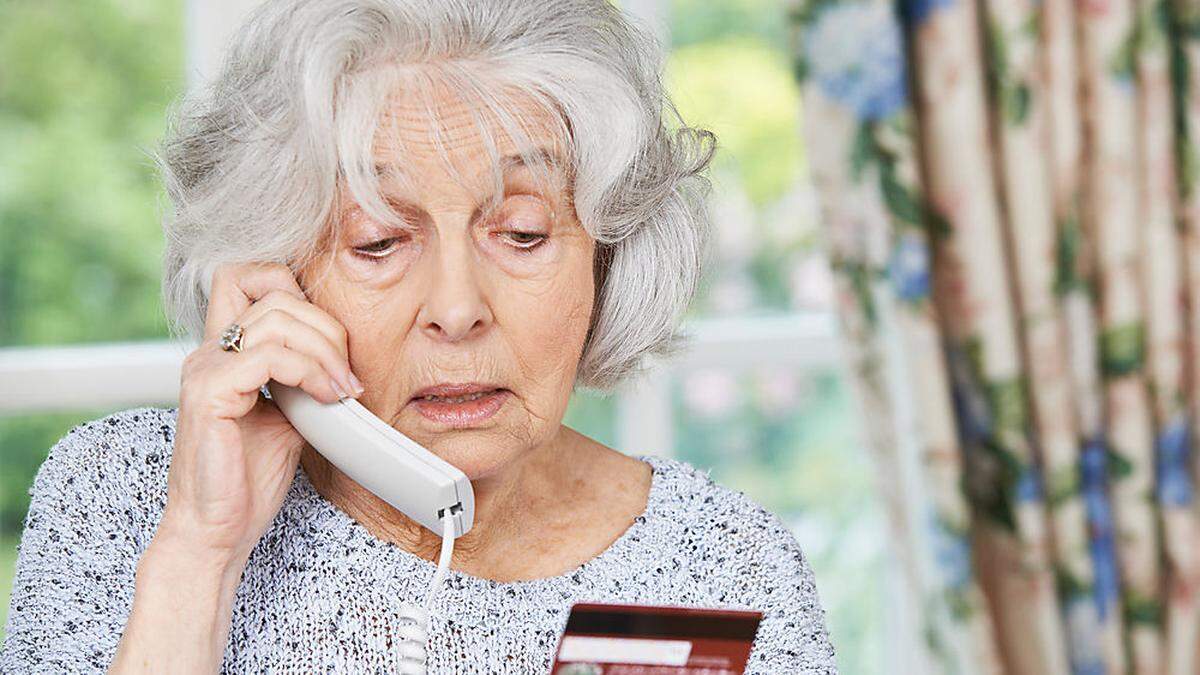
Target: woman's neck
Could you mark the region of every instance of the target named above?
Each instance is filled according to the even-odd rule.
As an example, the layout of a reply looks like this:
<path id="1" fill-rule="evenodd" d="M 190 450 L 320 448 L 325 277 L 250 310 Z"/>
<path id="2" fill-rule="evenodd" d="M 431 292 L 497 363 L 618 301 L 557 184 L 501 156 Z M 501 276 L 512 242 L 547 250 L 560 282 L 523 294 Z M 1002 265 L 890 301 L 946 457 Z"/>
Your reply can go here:
<path id="1" fill-rule="evenodd" d="M 521 564 L 512 554 L 533 542 L 528 538 L 539 531 L 538 525 L 554 525 L 545 521 L 552 516 L 547 495 L 560 494 L 559 486 L 571 484 L 570 470 L 582 468 L 570 455 L 580 449 L 578 433 L 561 425 L 559 432 L 550 442 L 528 450 L 504 469 L 472 482 L 475 499 L 474 523 L 471 531 L 456 540 L 452 565 L 454 569 L 485 578 L 513 575 L 513 565 Z M 307 444 L 301 454 L 301 465 L 317 492 L 361 524 L 374 536 L 427 560 L 436 561 L 441 545 L 441 536 L 420 525 L 351 479 Z"/>

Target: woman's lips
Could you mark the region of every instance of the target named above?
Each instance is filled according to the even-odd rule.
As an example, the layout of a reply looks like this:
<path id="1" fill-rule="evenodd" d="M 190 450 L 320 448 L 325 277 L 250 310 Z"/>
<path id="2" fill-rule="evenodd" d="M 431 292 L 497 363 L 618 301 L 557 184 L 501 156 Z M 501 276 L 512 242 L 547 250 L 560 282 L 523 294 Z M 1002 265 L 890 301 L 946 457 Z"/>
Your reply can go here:
<path id="1" fill-rule="evenodd" d="M 477 399 L 460 402 L 439 401 L 435 399 L 417 398 L 412 401 L 418 412 L 429 420 L 455 428 L 468 427 L 490 418 L 500 410 L 511 394 L 507 389 L 497 389 L 484 394 Z"/>

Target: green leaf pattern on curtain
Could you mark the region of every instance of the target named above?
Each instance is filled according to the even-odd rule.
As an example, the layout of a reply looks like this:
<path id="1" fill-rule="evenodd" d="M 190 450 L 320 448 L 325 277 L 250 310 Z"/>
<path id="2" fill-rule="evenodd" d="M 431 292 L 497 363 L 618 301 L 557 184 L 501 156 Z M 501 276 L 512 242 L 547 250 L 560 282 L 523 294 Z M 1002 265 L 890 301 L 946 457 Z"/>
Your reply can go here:
<path id="1" fill-rule="evenodd" d="M 970 507 L 961 488 L 964 474 L 940 332 L 931 299 L 931 257 L 929 236 L 948 236 L 950 223 L 929 208 L 916 152 L 914 118 L 909 102 L 903 34 L 890 1 L 874 0 L 863 2 L 794 2 L 797 71 L 803 86 L 811 178 L 825 198 L 821 204 L 829 256 L 834 268 L 840 319 L 853 382 L 864 418 L 874 421 L 865 427 L 867 448 L 872 452 L 905 584 L 916 593 L 915 614 L 899 626 L 914 632 L 898 639 L 920 646 L 915 663 L 895 664 L 896 672 L 1001 673 L 990 615 L 972 567 Z M 905 357 L 897 359 L 897 344 Z"/>
<path id="2" fill-rule="evenodd" d="M 1200 673 L 1200 546 L 1193 486 L 1200 462 L 1192 448 L 1200 418 L 1200 62 L 1200 0 L 797 0 L 792 3 L 796 73 L 803 86 L 808 156 L 837 284 L 839 321 L 850 345 L 849 362 L 905 580 L 918 597 L 912 621 L 922 649 L 898 673 Z"/>

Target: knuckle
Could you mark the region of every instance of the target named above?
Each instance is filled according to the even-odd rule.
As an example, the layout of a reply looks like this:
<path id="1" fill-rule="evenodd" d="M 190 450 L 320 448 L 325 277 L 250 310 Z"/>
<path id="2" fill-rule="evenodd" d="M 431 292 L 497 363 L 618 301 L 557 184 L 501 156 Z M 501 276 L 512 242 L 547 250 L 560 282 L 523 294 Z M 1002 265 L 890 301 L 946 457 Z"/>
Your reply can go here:
<path id="1" fill-rule="evenodd" d="M 213 287 L 223 289 L 232 284 L 234 280 L 240 276 L 243 270 L 241 265 L 231 262 L 222 262 L 215 268 L 213 278 Z"/>
<path id="2" fill-rule="evenodd" d="M 299 292 L 299 287 L 292 271 L 287 265 L 280 263 L 266 263 L 264 267 L 264 273 L 270 276 L 280 290 L 295 295 Z"/>
<path id="3" fill-rule="evenodd" d="M 192 363 L 185 361 L 182 365 L 180 371 L 180 384 L 181 390 L 185 389 L 190 386 L 196 375 L 196 366 Z"/>
<path id="4" fill-rule="evenodd" d="M 182 361 L 181 368 L 184 372 L 186 372 L 195 367 L 196 363 L 199 358 L 198 354 L 202 346 L 187 353 Z"/>
<path id="5" fill-rule="evenodd" d="M 265 293 L 258 302 L 275 307 L 282 306 L 288 303 L 294 296 L 279 288 L 273 288 Z"/>
<path id="6" fill-rule="evenodd" d="M 186 355 L 181 364 L 181 377 L 186 378 L 194 377 L 197 372 L 201 370 L 208 357 L 206 351 L 207 344 L 202 344 Z"/>
<path id="7" fill-rule="evenodd" d="M 262 314 L 258 320 L 265 326 L 271 329 L 278 329 L 288 322 L 290 316 L 288 312 L 282 308 L 278 307 L 268 307 Z"/>
<path id="8" fill-rule="evenodd" d="M 275 360 L 279 358 L 284 350 L 282 346 L 275 342 L 260 342 L 244 352 L 253 359 L 258 360 L 266 359 L 269 360 Z"/>
<path id="9" fill-rule="evenodd" d="M 287 363 L 291 360 L 291 352 L 281 344 L 277 342 L 268 342 L 259 346 L 259 351 L 256 358 L 265 365 L 270 370 Z"/>
<path id="10" fill-rule="evenodd" d="M 323 386 L 328 380 L 330 376 L 327 370 L 322 364 L 315 360 L 311 360 L 306 369 L 305 379 L 310 381 L 317 386 Z"/>

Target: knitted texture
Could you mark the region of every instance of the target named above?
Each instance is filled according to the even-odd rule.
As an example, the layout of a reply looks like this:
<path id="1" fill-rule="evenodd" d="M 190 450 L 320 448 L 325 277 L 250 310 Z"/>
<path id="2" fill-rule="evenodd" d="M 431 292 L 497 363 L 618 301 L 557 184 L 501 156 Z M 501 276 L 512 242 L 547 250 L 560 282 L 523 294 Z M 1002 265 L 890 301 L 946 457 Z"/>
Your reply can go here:
<path id="1" fill-rule="evenodd" d="M 578 600 L 758 609 L 764 612 L 746 673 L 837 673 L 812 570 L 793 536 L 778 518 L 741 493 L 721 486 L 686 462 L 649 456 L 638 456 L 654 468 L 647 508 L 603 553 L 563 575 L 504 584 L 451 570 L 435 601 L 429 627 L 429 673 L 547 673 L 572 604 Z M 0 665 L 3 674 L 103 672 L 112 659 L 133 603 L 136 562 L 151 541 L 165 507 L 177 408 L 129 409 L 74 427 L 54 446 L 35 476 L 19 549 Z M 397 612 L 399 602 L 421 604 L 436 565 L 373 536 L 368 530 L 319 494 L 299 466 L 283 506 L 248 559 L 235 599 L 222 673 L 390 673 L 396 670 L 390 641 L 404 621 Z"/>

